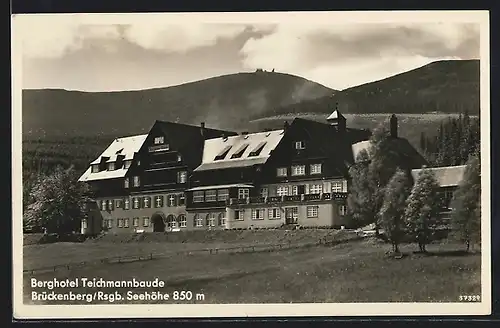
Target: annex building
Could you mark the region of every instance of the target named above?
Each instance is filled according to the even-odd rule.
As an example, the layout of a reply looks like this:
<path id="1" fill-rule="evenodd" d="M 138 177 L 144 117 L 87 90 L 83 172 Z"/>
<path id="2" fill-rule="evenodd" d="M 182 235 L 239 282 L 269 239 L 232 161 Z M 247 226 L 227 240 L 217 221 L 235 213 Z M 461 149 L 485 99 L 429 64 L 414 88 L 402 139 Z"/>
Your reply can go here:
<path id="1" fill-rule="evenodd" d="M 97 234 L 104 230 L 117 233 L 176 231 L 186 229 L 224 229 L 280 227 L 285 225 L 311 227 L 337 227 L 348 225 L 346 200 L 350 186 L 349 167 L 354 164 L 359 152 L 369 147 L 370 130 L 347 128 L 346 118 L 336 109 L 324 122 L 296 118 L 290 123 L 285 123 L 281 129 L 251 133 L 240 133 L 207 128 L 203 123 L 199 126 L 156 121 L 148 134 L 116 139 L 89 167 L 79 180 L 91 184 L 96 199 L 89 204 L 87 216 L 82 221 L 82 234 Z M 419 169 L 428 163 L 406 140 L 397 135 L 397 118 L 393 115 L 391 119 L 391 138 L 403 157 L 407 169 Z"/>

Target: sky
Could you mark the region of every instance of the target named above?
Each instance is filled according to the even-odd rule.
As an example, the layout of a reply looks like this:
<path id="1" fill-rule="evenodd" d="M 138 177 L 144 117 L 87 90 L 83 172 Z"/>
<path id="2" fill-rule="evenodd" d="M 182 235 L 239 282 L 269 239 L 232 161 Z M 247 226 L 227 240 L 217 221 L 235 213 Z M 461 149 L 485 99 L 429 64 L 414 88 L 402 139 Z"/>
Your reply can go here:
<path id="1" fill-rule="evenodd" d="M 450 59 L 479 59 L 479 25 L 459 22 L 437 23 L 428 22 L 400 23 L 387 22 L 377 23 L 349 23 L 315 24 L 311 21 L 307 24 L 273 21 L 269 23 L 205 23 L 191 22 L 179 23 L 138 21 L 133 23 L 107 24 L 83 23 L 77 19 L 53 20 L 49 23 L 41 19 L 32 23 L 22 34 L 22 84 L 24 89 L 43 88 L 61 88 L 69 90 L 98 91 L 135 90 L 171 86 L 226 74 L 254 71 L 258 68 L 296 75 L 315 81 L 333 89 L 340 90 L 380 79 L 419 67 L 434 61 Z"/>

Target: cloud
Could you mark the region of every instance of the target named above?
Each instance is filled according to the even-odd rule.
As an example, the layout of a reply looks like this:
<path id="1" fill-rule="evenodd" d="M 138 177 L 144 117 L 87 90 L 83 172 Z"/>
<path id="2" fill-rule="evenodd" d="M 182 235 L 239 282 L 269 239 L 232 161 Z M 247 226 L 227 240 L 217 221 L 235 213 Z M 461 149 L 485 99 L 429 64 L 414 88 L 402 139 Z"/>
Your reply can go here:
<path id="1" fill-rule="evenodd" d="M 104 51 L 114 50 L 114 44 L 121 42 L 132 43 L 145 49 L 170 53 L 183 53 L 196 48 L 215 45 L 218 40 L 232 38 L 244 32 L 247 26 L 240 24 L 178 24 L 140 23 L 117 25 L 88 25 L 79 23 L 68 18 L 52 22 L 40 20 L 32 23 L 22 32 L 23 42 L 23 56 L 33 58 L 57 58 L 69 53 L 75 52 L 86 47 L 95 47 Z"/>
<path id="2" fill-rule="evenodd" d="M 244 67 L 251 70 L 258 68 L 275 68 L 280 71 L 289 72 L 322 82 L 328 81 L 327 85 L 343 88 L 356 84 L 381 78 L 424 65 L 435 60 L 450 59 L 464 59 L 479 58 L 479 29 L 477 25 L 461 24 L 422 24 L 365 24 L 304 26 L 300 25 L 281 25 L 262 37 L 249 39 L 241 49 Z"/>

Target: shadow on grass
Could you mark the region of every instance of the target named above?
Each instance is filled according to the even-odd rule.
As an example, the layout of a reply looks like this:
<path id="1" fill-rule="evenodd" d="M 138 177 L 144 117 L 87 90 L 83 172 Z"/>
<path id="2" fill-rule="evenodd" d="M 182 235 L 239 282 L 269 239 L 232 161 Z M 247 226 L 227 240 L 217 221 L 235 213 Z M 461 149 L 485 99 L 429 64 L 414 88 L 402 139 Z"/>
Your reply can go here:
<path id="1" fill-rule="evenodd" d="M 476 255 L 479 252 L 471 250 L 467 252 L 466 250 L 450 250 L 448 251 L 428 251 L 424 252 L 420 251 L 414 251 L 413 254 L 421 255 L 425 256 L 442 257 L 459 257 Z"/>

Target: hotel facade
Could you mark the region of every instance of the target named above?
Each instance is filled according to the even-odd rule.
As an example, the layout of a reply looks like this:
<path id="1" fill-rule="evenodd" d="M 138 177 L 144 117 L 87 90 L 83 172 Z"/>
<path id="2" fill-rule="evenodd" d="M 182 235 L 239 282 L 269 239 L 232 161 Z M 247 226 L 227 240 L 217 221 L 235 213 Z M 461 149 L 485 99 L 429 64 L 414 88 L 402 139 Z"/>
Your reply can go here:
<path id="1" fill-rule="evenodd" d="M 354 164 L 358 153 L 369 146 L 370 131 L 348 128 L 344 116 L 336 109 L 324 122 L 295 118 L 289 125 L 286 121 L 282 129 L 252 133 L 240 133 L 206 128 L 203 124 L 196 126 L 157 121 L 147 134 L 116 139 L 90 166 L 79 180 L 92 186 L 95 197 L 88 205 L 87 215 L 82 221 L 81 233 L 93 235 L 106 231 L 114 233 L 152 232 L 215 229 L 277 228 L 282 226 L 333 227 L 349 226 L 346 200 L 350 186 L 349 167 Z M 391 136 L 408 159 L 408 169 L 417 169 L 428 163 L 407 141 L 397 136 L 397 119 L 394 115 L 391 120 Z"/>

